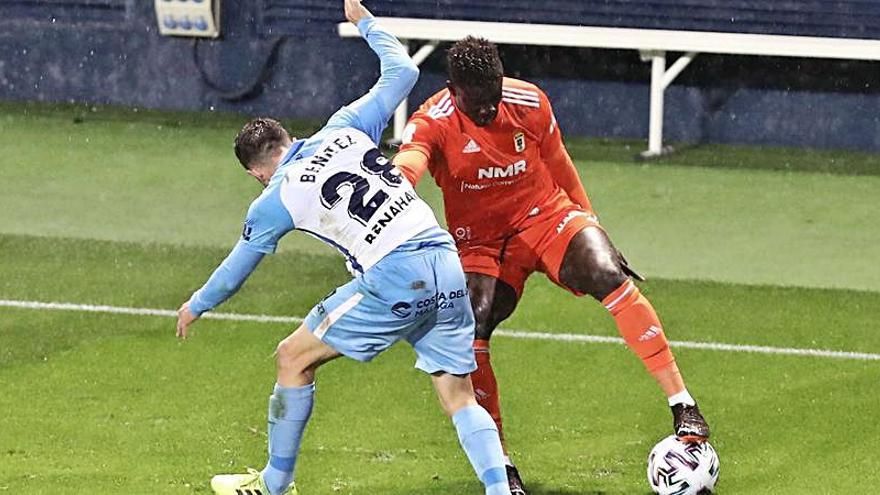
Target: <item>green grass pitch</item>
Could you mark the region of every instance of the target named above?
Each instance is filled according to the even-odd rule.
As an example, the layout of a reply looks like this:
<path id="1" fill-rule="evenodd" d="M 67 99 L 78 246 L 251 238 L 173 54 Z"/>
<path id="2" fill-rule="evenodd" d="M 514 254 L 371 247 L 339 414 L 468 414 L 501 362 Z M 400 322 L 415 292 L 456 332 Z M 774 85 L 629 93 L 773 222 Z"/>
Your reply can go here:
<path id="1" fill-rule="evenodd" d="M 650 279 L 641 286 L 655 304 L 672 340 L 880 353 L 880 222 L 880 161 L 874 154 L 702 146 L 649 166 L 630 162 L 642 144 L 573 139 L 570 144 L 597 210 L 617 243 Z M 178 342 L 169 317 L 0 308 L 0 493 L 178 494 L 210 492 L 207 483 L 213 474 L 263 466 L 266 455 L 266 407 L 274 376 L 273 348 L 293 327 L 287 324 L 210 320 L 197 322 L 191 340 Z M 4 147 L 0 167 L 0 299 L 174 310 L 209 274 L 236 240 L 247 203 L 260 189 L 235 164 L 230 142 L 244 118 L 225 115 L 192 115 L 1 104 L 0 125 Z M 721 462 L 720 494 L 872 493 L 880 483 L 877 465 L 880 361 L 682 349 L 675 351 L 690 388 L 710 421 Z M 663 394 L 623 345 L 495 338 L 492 356 L 501 386 L 507 437 L 526 483 L 536 495 L 649 494 L 644 465 L 649 448 L 672 430 Z M 316 409 L 305 438 L 297 476 L 303 494 L 479 494 L 480 487 L 435 399 L 428 379 L 412 368 L 414 355 L 407 346 L 397 346 L 367 366 L 341 359 L 319 370 Z M 220 312 L 302 316 L 329 290 L 348 279 L 340 257 L 294 233 Z M 537 275 L 529 282 L 523 302 L 504 328 L 539 332 L 617 336 L 613 322 L 595 301 L 574 298 Z M 419 191 L 437 207 L 437 190 L 424 183 Z"/>

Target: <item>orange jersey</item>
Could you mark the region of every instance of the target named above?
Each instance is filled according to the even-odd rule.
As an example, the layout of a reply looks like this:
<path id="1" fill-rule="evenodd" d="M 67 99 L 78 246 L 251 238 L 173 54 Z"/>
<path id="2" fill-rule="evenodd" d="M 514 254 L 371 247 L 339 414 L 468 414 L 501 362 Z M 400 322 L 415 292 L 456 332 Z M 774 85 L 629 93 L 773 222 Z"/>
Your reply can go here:
<path id="1" fill-rule="evenodd" d="M 568 200 L 569 196 L 557 183 L 545 158 L 557 155 L 563 146 L 548 97 L 536 86 L 527 82 L 504 77 L 502 96 L 495 119 L 487 127 L 479 127 L 455 107 L 454 99 L 446 88 L 427 100 L 411 118 L 405 130 L 400 151 L 416 150 L 428 157 L 428 169 L 443 193 L 448 228 L 460 244 L 474 244 L 506 238 L 527 226 L 530 218 L 537 216 L 543 208 Z"/>

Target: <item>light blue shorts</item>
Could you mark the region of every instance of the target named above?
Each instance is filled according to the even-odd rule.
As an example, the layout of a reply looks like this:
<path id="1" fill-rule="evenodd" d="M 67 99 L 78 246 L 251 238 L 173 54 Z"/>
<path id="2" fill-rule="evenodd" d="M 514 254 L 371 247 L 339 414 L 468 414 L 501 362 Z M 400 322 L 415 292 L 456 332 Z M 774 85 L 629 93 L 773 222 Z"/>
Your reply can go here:
<path id="1" fill-rule="evenodd" d="M 472 347 L 474 336 L 474 321 L 465 279 L 457 253 L 451 242 L 413 250 L 394 251 L 357 278 L 335 290 L 311 310 L 305 321 L 306 326 L 321 340 L 345 356 L 361 361 L 368 361 L 403 338 L 412 345 L 417 355 L 416 367 L 428 373 L 443 372 L 459 375 L 471 373 L 476 367 Z"/>

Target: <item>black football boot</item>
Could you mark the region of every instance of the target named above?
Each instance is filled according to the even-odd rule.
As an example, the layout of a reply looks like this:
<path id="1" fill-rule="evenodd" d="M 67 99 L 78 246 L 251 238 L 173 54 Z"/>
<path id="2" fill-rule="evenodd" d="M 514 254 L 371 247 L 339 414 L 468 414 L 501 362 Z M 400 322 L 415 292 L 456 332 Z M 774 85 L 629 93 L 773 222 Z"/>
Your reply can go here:
<path id="1" fill-rule="evenodd" d="M 516 467 L 511 465 L 507 465 L 506 468 L 507 476 L 511 495 L 528 495 Z"/>
<path id="2" fill-rule="evenodd" d="M 710 434 L 710 430 L 708 425 L 701 413 L 697 405 L 690 406 L 683 404 L 677 404 L 671 407 L 673 416 L 674 430 L 675 435 L 684 442 L 704 442 L 708 440 Z"/>

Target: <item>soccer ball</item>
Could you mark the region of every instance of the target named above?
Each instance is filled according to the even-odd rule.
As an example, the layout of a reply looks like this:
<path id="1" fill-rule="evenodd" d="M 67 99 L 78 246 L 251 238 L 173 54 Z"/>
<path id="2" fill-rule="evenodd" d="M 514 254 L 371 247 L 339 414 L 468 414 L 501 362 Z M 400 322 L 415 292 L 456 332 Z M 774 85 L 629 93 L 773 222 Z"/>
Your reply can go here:
<path id="1" fill-rule="evenodd" d="M 708 442 L 700 443 L 683 442 L 673 435 L 669 435 L 654 446 L 648 457 L 647 478 L 654 492 L 661 495 L 700 495 L 713 493 L 719 474 L 719 459 L 714 449 Z"/>

